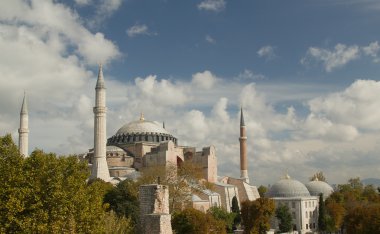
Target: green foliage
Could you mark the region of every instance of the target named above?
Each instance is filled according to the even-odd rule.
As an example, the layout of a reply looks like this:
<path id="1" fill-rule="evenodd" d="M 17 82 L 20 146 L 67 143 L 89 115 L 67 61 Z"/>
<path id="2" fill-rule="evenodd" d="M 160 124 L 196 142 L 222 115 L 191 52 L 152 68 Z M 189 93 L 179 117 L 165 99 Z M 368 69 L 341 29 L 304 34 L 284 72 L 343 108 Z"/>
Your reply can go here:
<path id="1" fill-rule="evenodd" d="M 335 232 L 339 231 L 340 227 L 342 226 L 345 214 L 345 209 L 342 203 L 339 203 L 334 200 L 330 199 L 329 199 L 325 201 L 326 209 L 326 210 L 328 214 L 327 231 L 331 232 Z"/>
<path id="2" fill-rule="evenodd" d="M 338 190 L 333 193 L 326 201 L 327 220 L 331 217 L 331 222 L 327 224 L 327 230 L 338 231 L 342 229 L 347 230 L 347 233 L 380 233 L 379 209 L 380 205 L 380 200 L 379 193 L 374 186 L 370 185 L 365 186 L 361 183 L 360 178 L 351 178 L 347 184 L 339 185 Z"/>
<path id="3" fill-rule="evenodd" d="M 127 218 L 123 216 L 120 217 L 116 215 L 112 210 L 111 212 L 107 212 L 105 216 L 104 217 L 103 221 L 105 229 L 104 232 L 106 234 L 130 234 L 134 233 L 134 229 L 133 228 L 134 226 L 130 218 Z"/>
<path id="4" fill-rule="evenodd" d="M 232 205 L 231 209 L 232 211 L 235 215 L 234 222 L 233 221 L 234 226 L 236 226 L 240 224 L 241 222 L 241 217 L 238 201 L 236 196 L 234 196 L 232 200 Z"/>
<path id="5" fill-rule="evenodd" d="M 25 158 L 20 155 L 10 136 L 8 135 L 4 137 L 0 137 L 0 207 L 0 233 L 100 233 L 104 231 L 104 226 L 103 221 L 105 213 L 103 202 L 103 197 L 105 193 L 110 187 L 104 181 L 97 181 L 89 185 L 86 181 L 89 175 L 89 171 L 85 163 L 80 163 L 76 157 L 58 157 L 53 154 L 47 154 L 39 150 L 34 151 L 29 157 Z"/>
<path id="6" fill-rule="evenodd" d="M 279 221 L 279 228 L 280 232 L 288 232 L 292 230 L 292 217 L 289 210 L 288 206 L 284 205 L 280 205 L 276 210 L 275 212 L 275 216 Z"/>
<path id="7" fill-rule="evenodd" d="M 265 197 L 265 193 L 267 192 L 268 188 L 262 185 L 261 184 L 258 188 L 258 190 L 260 197 Z"/>
<path id="8" fill-rule="evenodd" d="M 173 214 L 172 219 L 172 227 L 175 233 L 182 234 L 207 234 L 211 233 L 226 234 L 225 226 L 225 222 L 215 219 L 212 215 L 208 213 L 206 214 L 200 211 L 196 210 L 192 208 L 187 208 L 182 211 L 178 211 Z"/>
<path id="9" fill-rule="evenodd" d="M 242 224 L 244 225 L 245 233 L 260 234 L 264 234 L 269 230 L 270 226 L 270 220 L 273 215 L 275 211 L 275 205 L 273 200 L 266 198 L 260 198 L 254 201 L 243 201 L 241 210 L 242 218 Z"/>
<path id="10" fill-rule="evenodd" d="M 327 181 L 322 171 L 318 171 L 320 172 L 316 172 L 313 176 L 308 179 L 311 181 L 312 181 L 316 179 L 319 179 L 317 180 L 322 181 L 327 182 Z"/>
<path id="11" fill-rule="evenodd" d="M 119 217 L 123 216 L 131 219 L 132 222 L 135 226 L 139 220 L 139 211 L 138 188 L 138 184 L 132 180 L 126 179 L 118 184 L 117 186 L 110 190 L 105 194 L 104 198 L 104 202 L 109 204 L 109 208 L 115 212 Z"/>
<path id="12" fill-rule="evenodd" d="M 146 184 L 157 183 L 157 177 L 160 177 L 160 184 L 168 185 L 169 189 L 170 212 L 178 211 L 187 206 L 191 204 L 191 197 L 190 195 L 193 190 L 205 189 L 206 187 L 210 187 L 210 185 L 206 183 L 202 183 L 201 180 L 203 175 L 202 172 L 203 171 L 201 166 L 192 162 L 184 161 L 177 169 L 177 165 L 173 164 L 169 164 L 165 167 L 166 166 L 157 166 L 145 168 L 141 171 L 142 175 L 137 182 L 140 184 Z"/>
<path id="13" fill-rule="evenodd" d="M 369 205 L 358 206 L 354 207 L 347 215 L 346 219 L 347 221 L 346 226 L 347 234 L 365 234 L 380 233 L 380 204 L 367 204 Z"/>
<path id="14" fill-rule="evenodd" d="M 318 227 L 320 231 L 326 231 L 327 227 L 326 211 L 325 204 L 323 199 L 323 195 L 322 192 L 319 196 L 319 206 L 318 223 Z"/>
<path id="15" fill-rule="evenodd" d="M 211 214 L 215 219 L 221 221 L 225 223 L 227 233 L 228 232 L 232 232 L 232 229 L 234 222 L 236 214 L 234 212 L 230 213 L 225 210 L 224 208 L 214 206 L 210 208 L 207 213 Z"/>

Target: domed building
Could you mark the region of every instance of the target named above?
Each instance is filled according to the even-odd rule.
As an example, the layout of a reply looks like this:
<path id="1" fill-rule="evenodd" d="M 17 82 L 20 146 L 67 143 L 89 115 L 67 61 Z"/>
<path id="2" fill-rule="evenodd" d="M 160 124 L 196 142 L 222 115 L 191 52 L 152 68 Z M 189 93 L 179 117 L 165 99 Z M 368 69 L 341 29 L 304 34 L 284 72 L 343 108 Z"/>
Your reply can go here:
<path id="1" fill-rule="evenodd" d="M 115 184 L 127 178 L 136 179 L 139 175 L 139 171 L 144 168 L 158 166 L 180 166 L 183 162 L 188 161 L 196 164 L 200 166 L 203 173 L 203 179 L 213 184 L 215 188 L 214 192 L 206 191 L 199 191 L 193 194 L 193 207 L 203 207 L 205 212 L 209 207 L 215 206 L 222 207 L 230 211 L 234 197 L 240 202 L 247 200 L 254 200 L 259 197 L 258 189 L 249 183 L 248 169 L 247 140 L 243 112 L 241 108 L 240 130 L 240 177 L 236 178 L 228 177 L 221 177 L 219 182 L 217 175 L 217 160 L 215 148 L 214 146 L 203 147 L 201 151 L 197 151 L 195 147 L 184 146 L 180 146 L 177 138 L 166 129 L 164 124 L 153 121 L 146 120 L 142 113 L 138 120 L 132 121 L 120 127 L 116 133 L 107 139 L 106 134 L 106 115 L 107 111 L 106 102 L 106 91 L 102 68 L 100 65 L 95 91 L 95 105 L 93 109 L 94 115 L 94 148 L 80 158 L 83 160 L 87 160 L 91 169 L 90 179 L 101 179 Z"/>
<path id="2" fill-rule="evenodd" d="M 329 184 L 323 181 L 319 181 L 318 178 L 316 178 L 312 181 L 311 181 L 305 185 L 312 196 L 318 196 L 322 193 L 323 194 L 323 198 L 324 200 L 332 194 L 334 190 Z"/>
<path id="3" fill-rule="evenodd" d="M 265 196 L 274 200 L 276 208 L 283 205 L 287 206 L 292 216 L 293 222 L 293 230 L 298 232 L 302 234 L 307 233 L 312 233 L 317 231 L 318 227 L 318 205 L 319 205 L 317 196 L 312 196 L 306 186 L 302 183 L 297 180 L 292 179 L 288 174 L 284 178 L 278 181 L 270 187 L 268 191 Z M 277 219 L 273 217 L 271 224 L 271 228 L 278 229 L 279 224 Z"/>
<path id="4" fill-rule="evenodd" d="M 138 176 L 138 172 L 141 168 L 155 166 L 180 165 L 183 161 L 190 160 L 201 165 L 203 169 L 203 174 L 205 179 L 210 182 L 216 182 L 217 178 L 217 164 L 214 146 L 204 147 L 201 152 L 197 152 L 195 147 L 178 146 L 178 140 L 166 130 L 164 124 L 161 126 L 159 122 L 145 120 L 142 113 L 139 120 L 130 122 L 124 125 L 112 136 L 107 140 L 106 155 L 106 159 L 110 176 L 119 180 L 122 180 L 128 177 L 131 178 Z M 86 157 L 92 165 L 93 159 L 93 152 L 91 149 Z"/>

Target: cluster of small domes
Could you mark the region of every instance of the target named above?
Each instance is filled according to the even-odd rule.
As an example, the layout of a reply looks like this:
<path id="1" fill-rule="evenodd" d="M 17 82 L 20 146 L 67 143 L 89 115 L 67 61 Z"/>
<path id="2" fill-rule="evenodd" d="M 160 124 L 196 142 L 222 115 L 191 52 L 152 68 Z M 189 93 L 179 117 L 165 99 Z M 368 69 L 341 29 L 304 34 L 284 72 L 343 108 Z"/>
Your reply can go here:
<path id="1" fill-rule="evenodd" d="M 305 185 L 297 180 L 291 179 L 289 175 L 286 175 L 285 178 L 281 179 L 271 186 L 266 194 L 267 197 L 301 197 L 318 196 L 322 193 L 324 198 L 328 197 L 333 191 L 333 189 L 330 185 L 323 181 L 319 181 L 318 179 L 311 181 Z"/>

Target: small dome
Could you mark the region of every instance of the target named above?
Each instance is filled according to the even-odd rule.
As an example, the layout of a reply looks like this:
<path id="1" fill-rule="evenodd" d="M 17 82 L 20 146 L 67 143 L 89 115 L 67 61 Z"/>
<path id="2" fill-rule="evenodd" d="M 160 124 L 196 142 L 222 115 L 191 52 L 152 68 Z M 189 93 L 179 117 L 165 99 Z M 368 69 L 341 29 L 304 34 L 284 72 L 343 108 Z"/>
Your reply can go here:
<path id="1" fill-rule="evenodd" d="M 109 152 L 120 152 L 124 153 L 125 152 L 122 148 L 115 146 L 106 146 L 106 150 L 107 154 Z"/>
<path id="2" fill-rule="evenodd" d="M 316 179 L 312 181 L 311 181 L 305 185 L 309 191 L 312 196 L 318 196 L 322 193 L 323 194 L 323 198 L 325 199 L 332 194 L 334 190 L 333 189 L 330 185 L 323 181 L 318 181 L 320 180 Z"/>
<path id="3" fill-rule="evenodd" d="M 287 175 L 285 178 L 280 180 L 270 187 L 269 191 L 266 193 L 266 197 L 309 197 L 310 195 L 309 191 L 308 190 L 305 186 L 305 185 L 298 181 L 292 179 Z"/>
<path id="4" fill-rule="evenodd" d="M 156 122 L 143 120 L 137 120 L 139 121 L 134 121 L 124 125 L 117 131 L 116 135 L 128 134 L 145 133 L 159 133 L 167 135 L 170 135 L 170 133 Z"/>

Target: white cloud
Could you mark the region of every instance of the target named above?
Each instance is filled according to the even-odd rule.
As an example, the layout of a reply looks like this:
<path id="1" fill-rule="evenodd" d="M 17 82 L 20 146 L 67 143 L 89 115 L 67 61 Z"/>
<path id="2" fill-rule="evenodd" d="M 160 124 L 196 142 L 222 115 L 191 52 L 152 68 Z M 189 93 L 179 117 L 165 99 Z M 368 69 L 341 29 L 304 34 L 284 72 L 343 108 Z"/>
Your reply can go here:
<path id="1" fill-rule="evenodd" d="M 268 60 L 274 59 L 276 56 L 275 52 L 274 51 L 274 47 L 269 45 L 262 47 L 257 51 L 258 56 L 264 58 Z"/>
<path id="2" fill-rule="evenodd" d="M 378 55 L 380 51 L 380 47 L 377 41 L 371 43 L 367 46 L 362 47 L 362 49 L 365 55 L 371 56 L 373 58 L 373 62 L 377 63 L 380 62 Z"/>
<path id="3" fill-rule="evenodd" d="M 199 10 L 203 10 L 210 11 L 219 12 L 225 9 L 226 5 L 226 1 L 224 0 L 205 0 L 201 2 L 197 5 L 197 6 Z"/>
<path id="4" fill-rule="evenodd" d="M 91 2 L 92 4 L 92 0 L 74 0 L 77 5 L 81 6 L 85 6 L 90 4 Z"/>
<path id="5" fill-rule="evenodd" d="M 261 80 L 265 79 L 265 76 L 261 74 L 254 73 L 254 72 L 248 69 L 244 69 L 244 71 L 240 73 L 239 74 L 236 78 L 239 80 L 252 80 L 250 81 L 257 80 Z"/>
<path id="6" fill-rule="evenodd" d="M 87 64 L 94 65 L 100 62 L 106 63 L 120 56 L 120 53 L 116 45 L 104 38 L 103 33 L 92 33 L 82 25 L 78 16 L 69 8 L 62 4 L 55 3 L 52 1 L 33 1 L 30 5 L 23 1 L 7 1 L 0 10 L 0 19 L 3 23 L 4 30 L 13 31 L 13 34 L 3 37 L 13 36 L 21 40 L 39 40 L 41 44 L 33 44 L 34 46 L 41 45 L 48 41 L 54 49 L 59 49 L 63 52 L 70 47 L 74 47 L 77 53 L 76 56 L 83 57 Z M 90 44 L 91 48 L 87 48 Z"/>
<path id="7" fill-rule="evenodd" d="M 345 65 L 351 61 L 357 59 L 360 55 L 360 50 L 358 45 L 347 46 L 339 43 L 334 48 L 334 50 L 331 50 L 314 47 L 310 47 L 307 52 L 306 56 L 301 60 L 301 63 L 306 65 L 310 60 L 315 60 L 318 62 L 322 62 L 324 67 L 327 72 L 330 72 L 335 69 L 341 67 Z"/>
<path id="8" fill-rule="evenodd" d="M 127 30 L 127 35 L 130 37 L 134 37 L 140 35 L 156 35 L 156 33 L 154 33 L 150 32 L 148 26 L 144 24 L 135 24 Z"/>
<path id="9" fill-rule="evenodd" d="M 165 106 L 169 106 L 182 105 L 189 100 L 187 94 L 186 90 L 182 87 L 179 86 L 172 83 L 168 80 L 163 79 L 157 82 L 156 76 L 151 75 L 145 78 L 136 78 L 135 83 L 141 95 L 139 98 L 148 99 L 152 102 L 158 105 Z"/>
<path id="10" fill-rule="evenodd" d="M 380 98 L 378 94 L 380 91 L 380 82 L 371 80 L 358 80 L 352 84 L 344 91 L 331 94 L 325 97 L 321 97 L 313 99 L 309 102 L 311 112 L 323 116 L 325 116 L 329 119 L 334 122 L 350 125 L 360 128 L 367 131 L 375 130 L 380 130 L 379 122 L 380 120 L 380 111 L 378 107 L 380 104 Z"/>
<path id="11" fill-rule="evenodd" d="M 50 151 L 61 153 L 77 153 L 91 146 L 91 137 L 86 136 L 92 129 L 91 105 L 93 101 L 93 88 L 95 84 L 95 75 L 87 67 L 100 62 L 107 63 L 120 55 L 117 46 L 105 38 L 103 34 L 90 32 L 82 23 L 76 13 L 66 6 L 52 1 L 14 1 L 3 2 L 0 11 L 0 69 L 1 94 L 0 105 L 4 111 L 0 118 L 1 135 L 7 132 L 15 133 L 18 124 L 16 118 L 18 114 L 23 90 L 27 91 L 29 99 L 30 117 L 30 141 L 31 149 L 38 146 Z M 78 138 L 81 141 L 73 141 Z M 76 143 L 70 145 L 71 141 Z"/>
<path id="12" fill-rule="evenodd" d="M 214 38 L 209 35 L 207 35 L 206 34 L 205 39 L 208 43 L 215 44 L 216 42 Z"/>
<path id="13" fill-rule="evenodd" d="M 95 15 L 88 22 L 89 26 L 92 28 L 96 28 L 100 25 L 120 8 L 123 2 L 123 0 L 95 0 L 96 2 L 92 3 L 93 0 L 77 0 L 75 1 L 80 1 L 88 3 L 87 5 L 91 5 L 90 4 L 95 7 Z"/>
<path id="14" fill-rule="evenodd" d="M 210 89 L 214 86 L 217 81 L 217 77 L 209 71 L 207 69 L 206 71 L 193 74 L 192 83 L 199 88 L 206 89 Z"/>

